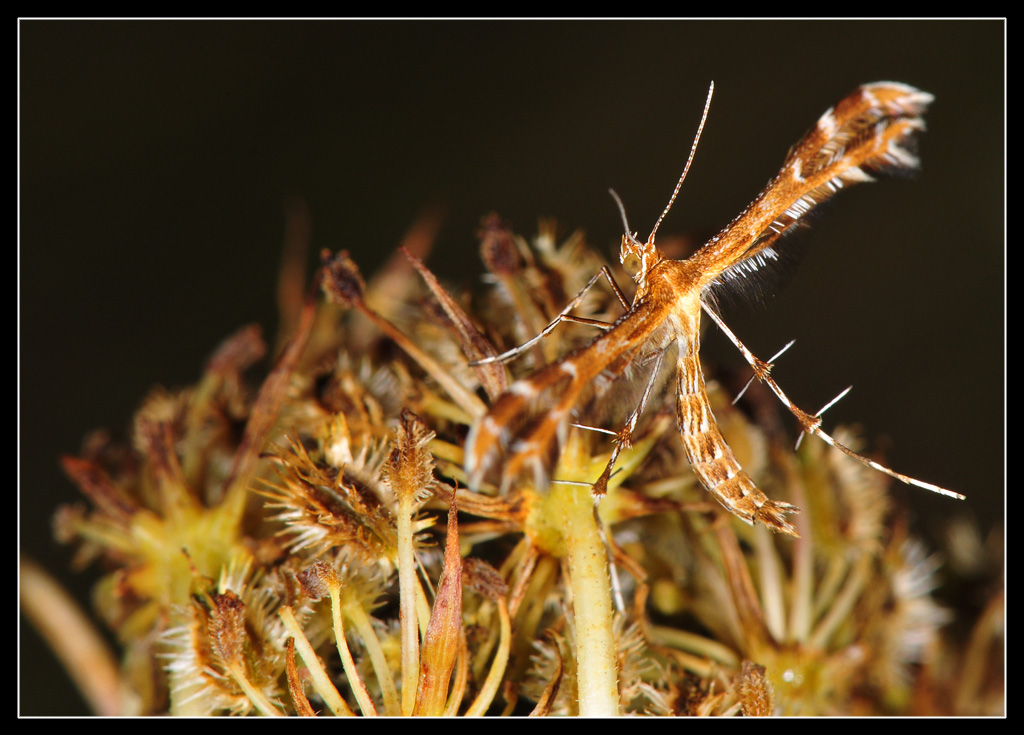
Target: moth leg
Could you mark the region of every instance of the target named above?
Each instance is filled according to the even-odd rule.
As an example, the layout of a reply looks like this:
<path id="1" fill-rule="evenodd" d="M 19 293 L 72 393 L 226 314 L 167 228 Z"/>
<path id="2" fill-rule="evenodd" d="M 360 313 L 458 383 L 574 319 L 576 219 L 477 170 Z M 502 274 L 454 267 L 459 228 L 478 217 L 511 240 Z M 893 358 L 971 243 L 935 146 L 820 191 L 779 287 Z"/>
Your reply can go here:
<path id="1" fill-rule="evenodd" d="M 574 316 L 570 314 L 581 302 L 586 293 L 593 287 L 602 276 L 608 281 L 616 297 L 625 310 L 629 310 L 630 306 L 621 290 L 618 286 L 609 268 L 605 265 L 590 280 L 556 317 L 538 334 L 526 342 L 501 354 L 469 362 L 469 366 L 473 367 L 494 362 L 506 362 L 513 359 L 527 350 L 553 331 L 561 322 L 569 322 L 583 324 L 603 329 L 609 329 L 614 325 L 598 320 Z"/>
<path id="2" fill-rule="evenodd" d="M 757 378 L 768 386 L 779 399 L 797 419 L 804 433 L 814 434 L 831 446 L 866 465 L 905 483 L 957 499 L 965 499 L 963 495 L 939 486 L 916 479 L 895 471 L 856 452 L 837 441 L 821 428 L 821 413 L 844 395 L 846 391 L 816 414 L 812 415 L 802 410 L 791 401 L 770 375 L 772 365 L 756 358 L 736 336 L 718 315 L 712 307 L 702 301 L 702 308 L 734 344 L 754 370 Z"/>
<path id="3" fill-rule="evenodd" d="M 612 474 L 614 465 L 621 450 L 632 446 L 632 436 L 639 419 L 644 410 L 655 385 L 664 359 L 664 351 L 660 351 L 653 356 L 654 365 L 649 379 L 638 405 L 629 416 L 623 428 L 615 434 L 614 446 L 608 462 L 600 477 L 593 485 L 593 494 L 598 498 L 602 497 L 607 491 L 607 484 Z"/>
<path id="4" fill-rule="evenodd" d="M 793 339 L 771 357 L 765 366 L 766 370 L 770 370 L 775 361 L 790 348 L 797 341 Z M 748 381 L 735 397 L 732 402 L 733 405 L 738 404 L 742 397 L 756 378 L 758 378 L 758 374 L 756 372 Z"/>

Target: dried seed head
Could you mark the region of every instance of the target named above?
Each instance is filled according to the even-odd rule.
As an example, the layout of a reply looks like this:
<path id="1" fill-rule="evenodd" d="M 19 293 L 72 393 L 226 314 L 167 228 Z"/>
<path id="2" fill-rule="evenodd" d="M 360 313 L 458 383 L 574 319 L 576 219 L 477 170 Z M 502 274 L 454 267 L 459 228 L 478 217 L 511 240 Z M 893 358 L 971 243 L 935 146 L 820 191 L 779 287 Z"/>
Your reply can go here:
<path id="1" fill-rule="evenodd" d="M 772 716 L 774 712 L 774 693 L 771 685 L 766 675 L 766 668 L 746 659 L 736 682 L 737 692 L 744 716 Z"/>
<path id="2" fill-rule="evenodd" d="M 384 467 L 384 474 L 393 491 L 400 500 L 404 497 L 413 497 L 417 503 L 423 502 L 432 495 L 434 459 L 428 448 L 429 442 L 436 436 L 415 413 L 403 408 L 400 417 L 398 432 L 388 459 Z"/>
<path id="3" fill-rule="evenodd" d="M 481 559 L 473 557 L 463 559 L 463 584 L 491 600 L 497 600 L 508 595 L 508 587 L 498 571 L 492 565 Z"/>
<path id="4" fill-rule="evenodd" d="M 346 307 L 362 302 L 366 286 L 357 266 L 346 251 L 342 251 L 333 256 L 329 250 L 324 249 L 321 254 L 323 273 L 322 287 L 326 295 L 331 302 Z"/>
<path id="5" fill-rule="evenodd" d="M 514 276 L 520 269 L 521 257 L 516 247 L 513 234 L 504 222 L 496 214 L 492 213 L 483 219 L 481 229 L 477 232 L 481 242 L 480 249 L 481 257 L 487 269 L 492 273 L 499 276 Z"/>
<path id="6" fill-rule="evenodd" d="M 331 588 L 336 587 L 340 584 L 338 577 L 334 570 L 323 561 L 316 561 L 310 568 L 296 576 L 303 591 L 310 597 L 315 600 L 329 595 Z"/>
<path id="7" fill-rule="evenodd" d="M 262 359 L 266 354 L 266 345 L 262 338 L 262 328 L 258 325 L 247 325 L 222 342 L 208 360 L 205 371 L 220 374 L 239 374 L 252 365 Z"/>
<path id="8" fill-rule="evenodd" d="M 234 592 L 228 591 L 224 594 L 210 593 L 210 599 L 212 604 L 208 622 L 209 640 L 214 651 L 223 661 L 227 668 L 243 665 L 242 655 L 246 639 L 245 624 L 245 605 Z"/>

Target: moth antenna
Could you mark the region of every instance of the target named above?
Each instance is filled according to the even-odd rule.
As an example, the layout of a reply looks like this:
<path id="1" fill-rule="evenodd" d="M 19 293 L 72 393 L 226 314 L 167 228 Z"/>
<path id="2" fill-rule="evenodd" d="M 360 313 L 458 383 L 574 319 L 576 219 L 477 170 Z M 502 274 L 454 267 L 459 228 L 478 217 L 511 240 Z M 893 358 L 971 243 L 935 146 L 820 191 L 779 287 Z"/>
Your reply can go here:
<path id="1" fill-rule="evenodd" d="M 671 208 L 678 194 L 690 167 L 707 118 L 712 97 L 714 90 L 714 82 L 712 81 L 710 85 L 701 120 L 696 135 L 692 144 L 690 153 L 682 174 L 678 181 L 667 205 L 658 219 L 649 237 L 648 242 L 652 242 L 661 223 Z"/>
<path id="2" fill-rule="evenodd" d="M 623 224 L 625 235 L 633 242 L 639 244 L 639 242 L 636 237 L 636 233 L 632 232 L 629 226 L 627 217 L 624 205 L 620 198 L 614 189 L 609 188 L 608 191 L 616 203 L 618 207 Z"/>

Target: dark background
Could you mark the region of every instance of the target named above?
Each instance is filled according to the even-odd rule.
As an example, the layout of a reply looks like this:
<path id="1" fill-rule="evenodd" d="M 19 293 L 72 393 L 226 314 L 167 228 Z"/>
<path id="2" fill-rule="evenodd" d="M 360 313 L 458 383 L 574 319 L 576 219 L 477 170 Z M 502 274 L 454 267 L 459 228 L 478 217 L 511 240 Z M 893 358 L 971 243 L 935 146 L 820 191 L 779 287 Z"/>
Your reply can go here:
<path id="1" fill-rule="evenodd" d="M 936 95 L 920 145 L 921 175 L 843 192 L 814 225 L 799 270 L 764 308 L 725 306 L 726 320 L 753 351 L 766 358 L 792 337 L 798 341 L 773 374 L 802 407 L 813 411 L 851 382 L 855 390 L 828 414 L 826 426 L 856 421 L 885 445 L 893 468 L 968 494 L 963 504 L 902 485 L 893 492 L 917 513 L 926 534 L 941 520 L 968 513 L 987 528 L 1002 520 L 1005 463 L 1004 24 L 998 21 L 846 22 L 66 22 L 24 21 L 20 28 L 20 464 L 19 495 L 20 550 L 49 567 L 86 605 L 93 574 L 71 574 L 68 550 L 53 543 L 49 520 L 57 504 L 80 499 L 57 465 L 59 453 L 76 452 L 86 431 L 105 426 L 123 436 L 133 411 L 154 384 L 177 387 L 194 382 L 213 347 L 242 324 L 259 321 L 272 338 L 286 199 L 299 195 L 311 208 L 314 250 L 348 248 L 368 274 L 388 256 L 423 206 L 440 200 L 448 212 L 429 265 L 441 276 L 470 283 L 481 270 L 474 233 L 482 215 L 495 210 L 523 235 L 534 234 L 537 216 L 556 216 L 566 228 L 585 227 L 591 242 L 614 258 L 622 226 L 606 188 L 616 187 L 642 237 L 650 230 L 683 167 L 710 80 L 717 90 L 695 165 L 660 236 L 687 233 L 704 240 L 733 218 L 777 171 L 787 150 L 827 108 L 861 83 L 889 79 L 913 84 Z M 25 624 L 21 625 L 21 714 L 77 714 L 87 710 L 54 660 Z M 712 329 L 705 339 L 708 363 L 740 367 L 743 358 Z"/>

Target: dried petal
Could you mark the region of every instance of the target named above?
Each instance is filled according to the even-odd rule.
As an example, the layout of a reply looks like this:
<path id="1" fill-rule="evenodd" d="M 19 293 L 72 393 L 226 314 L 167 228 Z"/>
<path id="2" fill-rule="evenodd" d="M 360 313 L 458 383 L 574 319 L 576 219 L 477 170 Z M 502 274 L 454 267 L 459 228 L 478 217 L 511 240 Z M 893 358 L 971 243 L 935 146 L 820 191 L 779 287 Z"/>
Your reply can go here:
<path id="1" fill-rule="evenodd" d="M 448 692 L 448 685 L 455 663 L 462 631 L 462 561 L 459 550 L 459 540 L 456 504 L 454 497 L 449 512 L 444 566 L 427 630 L 421 655 L 420 682 L 415 711 L 418 715 L 437 716 L 443 711 Z"/>

